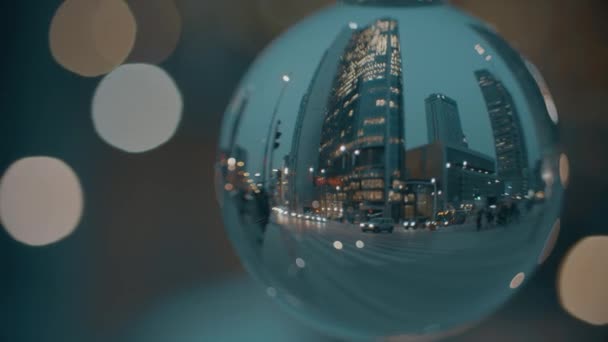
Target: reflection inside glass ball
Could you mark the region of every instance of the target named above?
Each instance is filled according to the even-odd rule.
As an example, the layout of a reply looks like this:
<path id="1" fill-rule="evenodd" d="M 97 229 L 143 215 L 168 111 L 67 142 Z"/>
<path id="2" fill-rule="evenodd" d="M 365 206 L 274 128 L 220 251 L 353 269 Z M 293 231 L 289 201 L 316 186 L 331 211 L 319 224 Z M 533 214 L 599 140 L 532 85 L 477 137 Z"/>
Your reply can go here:
<path id="1" fill-rule="evenodd" d="M 217 167 L 218 195 L 228 233 L 247 270 L 258 278 L 272 298 L 299 317 L 334 335 L 357 337 L 440 334 L 478 321 L 493 311 L 527 280 L 541 258 L 559 214 L 563 185 L 559 179 L 559 154 L 555 124 L 547 109 L 548 89 L 539 86 L 537 71 L 494 32 L 479 22 L 437 1 L 416 2 L 417 6 L 360 6 L 355 1 L 334 6 L 297 25 L 267 49 L 248 72 L 225 115 Z"/>

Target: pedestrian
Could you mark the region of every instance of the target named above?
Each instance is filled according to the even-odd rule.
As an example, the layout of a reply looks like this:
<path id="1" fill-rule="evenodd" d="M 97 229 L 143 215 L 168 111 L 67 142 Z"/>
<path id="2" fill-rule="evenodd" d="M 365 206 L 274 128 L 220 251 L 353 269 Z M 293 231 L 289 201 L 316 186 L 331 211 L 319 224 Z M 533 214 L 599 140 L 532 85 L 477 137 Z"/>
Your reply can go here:
<path id="1" fill-rule="evenodd" d="M 477 231 L 480 231 L 482 227 L 482 221 L 484 213 L 484 209 L 482 207 L 477 213 L 476 221 L 477 227 Z"/>
<path id="2" fill-rule="evenodd" d="M 493 225 L 494 221 L 494 215 L 491 209 L 488 209 L 486 212 L 486 217 L 488 226 Z"/>

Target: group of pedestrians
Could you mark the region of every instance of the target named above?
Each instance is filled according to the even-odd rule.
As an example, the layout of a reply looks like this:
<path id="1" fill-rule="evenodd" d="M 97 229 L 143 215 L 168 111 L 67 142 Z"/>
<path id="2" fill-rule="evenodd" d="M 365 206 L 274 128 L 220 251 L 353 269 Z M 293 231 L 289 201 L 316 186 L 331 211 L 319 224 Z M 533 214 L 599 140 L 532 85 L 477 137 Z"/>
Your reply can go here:
<path id="1" fill-rule="evenodd" d="M 519 222 L 520 216 L 521 214 L 517 203 L 511 202 L 506 202 L 496 206 L 491 206 L 478 210 L 476 220 L 477 232 L 484 228 L 489 228 L 495 226 L 505 226 L 513 222 Z M 484 218 L 485 220 L 485 226 L 484 223 Z"/>

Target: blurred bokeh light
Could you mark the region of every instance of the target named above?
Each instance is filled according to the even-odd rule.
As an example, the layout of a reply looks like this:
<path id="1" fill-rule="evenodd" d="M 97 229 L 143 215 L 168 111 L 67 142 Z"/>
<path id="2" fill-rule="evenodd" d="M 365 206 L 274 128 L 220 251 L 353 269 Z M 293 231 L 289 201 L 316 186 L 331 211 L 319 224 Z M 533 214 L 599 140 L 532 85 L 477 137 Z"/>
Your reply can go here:
<path id="1" fill-rule="evenodd" d="M 561 222 L 559 218 L 553 226 L 551 232 L 547 238 L 545 245 L 540 256 L 539 255 L 538 263 L 540 264 L 544 263 L 551 254 L 554 248 L 560 233 Z"/>
<path id="2" fill-rule="evenodd" d="M 181 32 L 181 16 L 175 4 L 172 0 L 128 0 L 127 2 L 136 19 L 137 25 L 137 33 L 134 46 L 132 51 L 128 58 L 128 62 L 132 62 L 156 64 L 163 62 L 173 53 L 179 41 Z"/>
<path id="3" fill-rule="evenodd" d="M 515 289 L 521 286 L 525 279 L 525 273 L 521 272 L 520 272 L 511 280 L 510 287 L 511 289 Z"/>
<path id="4" fill-rule="evenodd" d="M 60 240 L 71 234 L 79 223 L 83 208 L 83 195 L 79 180 L 73 170 L 61 160 L 49 157 L 27 157 L 17 161 L 10 166 L 2 178 L 0 185 L 0 216 L 3 226 L 14 239 L 27 245 L 38 246 L 51 244 Z"/>
<path id="5" fill-rule="evenodd" d="M 51 22 L 49 38 L 51 52 L 56 62 L 68 70 L 82 76 L 91 77 L 102 75 L 107 73 L 122 63 L 130 53 L 135 41 L 136 27 L 136 22 L 127 4 L 121 0 L 66 0 L 57 10 Z"/>
<path id="6" fill-rule="evenodd" d="M 606 264 L 608 257 L 608 236 L 592 236 L 584 239 L 575 245 L 567 255 L 562 263 L 558 278 L 559 294 L 562 306 L 573 316 L 591 324 L 598 325 L 608 324 L 608 268 Z"/>
<path id="7" fill-rule="evenodd" d="M 559 165 L 560 179 L 563 187 L 565 188 L 568 186 L 570 174 L 570 169 L 569 160 L 566 154 L 562 154 L 560 157 L 559 161 Z"/>
<path id="8" fill-rule="evenodd" d="M 182 112 L 182 100 L 181 95 L 173 79 L 163 70 L 153 65 L 145 64 L 126 64 L 119 67 L 103 78 L 96 91 L 93 100 L 93 119 L 96 131 L 109 144 L 128 152 L 138 153 L 153 149 L 164 143 L 172 137 L 176 130 L 180 121 Z"/>

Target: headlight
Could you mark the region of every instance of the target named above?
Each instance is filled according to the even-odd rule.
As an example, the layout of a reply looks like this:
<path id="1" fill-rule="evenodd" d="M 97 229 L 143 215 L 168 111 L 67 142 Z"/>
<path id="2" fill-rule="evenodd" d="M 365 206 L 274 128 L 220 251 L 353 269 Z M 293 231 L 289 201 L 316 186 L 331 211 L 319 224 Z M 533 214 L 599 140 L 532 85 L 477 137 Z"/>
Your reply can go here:
<path id="1" fill-rule="evenodd" d="M 415 220 L 414 222 L 413 220 L 410 224 L 411 227 L 414 227 L 416 224 Z"/>
<path id="2" fill-rule="evenodd" d="M 374 228 L 374 225 L 373 224 L 369 224 L 370 229 L 371 228 Z"/>
<path id="3" fill-rule="evenodd" d="M 403 226 L 407 226 L 408 224 L 408 222 L 404 222 L 403 225 Z"/>
<path id="4" fill-rule="evenodd" d="M 450 223 L 448 221 L 444 221 L 444 225 L 446 226 Z"/>
<path id="5" fill-rule="evenodd" d="M 365 227 L 365 225 L 366 224 L 362 223 L 361 222 L 360 227 Z"/>

